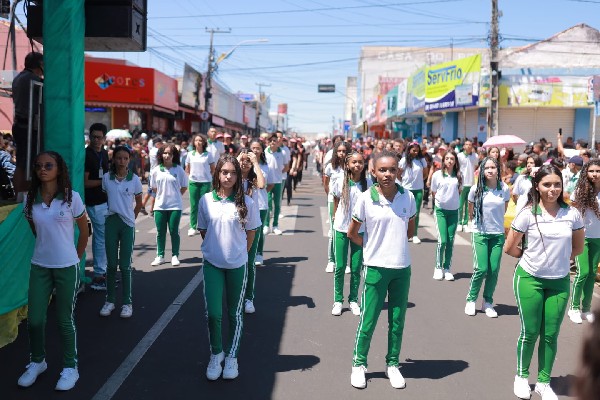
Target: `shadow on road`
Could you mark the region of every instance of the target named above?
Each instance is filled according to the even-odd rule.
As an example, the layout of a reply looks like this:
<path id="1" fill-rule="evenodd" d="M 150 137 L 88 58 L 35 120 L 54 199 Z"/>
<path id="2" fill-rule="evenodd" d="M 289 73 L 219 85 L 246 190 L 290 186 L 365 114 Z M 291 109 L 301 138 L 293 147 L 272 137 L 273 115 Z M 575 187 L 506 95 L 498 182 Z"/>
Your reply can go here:
<path id="1" fill-rule="evenodd" d="M 456 280 L 467 279 L 471 279 L 472 273 L 459 272 L 454 274 L 454 279 Z"/>
<path id="2" fill-rule="evenodd" d="M 424 379 L 442 379 L 448 376 L 461 372 L 469 367 L 468 361 L 460 360 L 420 360 L 406 359 L 404 363 L 401 363 L 401 369 L 402 373 L 405 378 Z"/>
<path id="3" fill-rule="evenodd" d="M 572 389 L 575 382 L 575 376 L 570 374 L 565 376 L 553 377 L 552 380 L 552 387 L 555 393 L 560 396 L 564 396 L 575 397 Z"/>
<path id="4" fill-rule="evenodd" d="M 500 304 L 496 304 L 494 307 L 497 312 L 500 316 L 505 315 L 519 315 L 517 306 L 513 305 Z"/>

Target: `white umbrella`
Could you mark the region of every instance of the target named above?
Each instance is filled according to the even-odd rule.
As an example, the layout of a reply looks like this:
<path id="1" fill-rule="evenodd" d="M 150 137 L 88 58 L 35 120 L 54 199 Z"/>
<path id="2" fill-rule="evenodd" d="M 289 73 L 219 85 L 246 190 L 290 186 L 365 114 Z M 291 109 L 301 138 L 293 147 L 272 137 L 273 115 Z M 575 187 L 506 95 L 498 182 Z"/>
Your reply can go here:
<path id="1" fill-rule="evenodd" d="M 128 138 L 132 138 L 132 137 L 128 130 L 120 129 L 113 129 L 109 131 L 108 131 L 106 135 L 106 139 L 117 139 Z"/>
<path id="2" fill-rule="evenodd" d="M 506 147 L 517 146 L 527 144 L 524 140 L 514 135 L 497 135 L 499 136 L 494 136 L 488 139 L 483 145 L 483 147 Z"/>

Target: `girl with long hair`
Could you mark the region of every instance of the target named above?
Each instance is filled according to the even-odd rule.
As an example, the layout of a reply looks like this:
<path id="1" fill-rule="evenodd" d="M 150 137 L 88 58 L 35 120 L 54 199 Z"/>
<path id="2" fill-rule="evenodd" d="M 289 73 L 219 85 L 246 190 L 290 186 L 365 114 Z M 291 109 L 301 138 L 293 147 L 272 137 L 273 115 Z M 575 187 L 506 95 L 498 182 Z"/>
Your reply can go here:
<path id="1" fill-rule="evenodd" d="M 190 227 L 188 231 L 188 236 L 194 236 L 197 232 L 197 220 L 198 204 L 199 200 L 202 196 L 210 191 L 212 178 L 214 171 L 214 165 L 216 161 L 213 157 L 212 153 L 208 152 L 207 147 L 208 146 L 207 139 L 202 135 L 197 134 L 192 138 L 193 150 L 189 152 L 185 160 L 185 171 L 189 177 L 190 214 Z"/>
<path id="2" fill-rule="evenodd" d="M 515 182 L 512 189 L 512 196 L 513 200 L 516 204 L 516 208 L 515 212 L 517 213 L 524 207 L 527 202 L 529 192 L 532 186 L 533 175 L 538 168 L 542 166 L 542 159 L 536 154 L 531 153 L 526 160 L 526 168 L 521 176 L 519 176 Z"/>
<path id="3" fill-rule="evenodd" d="M 258 202 L 261 222 L 262 224 L 261 229 L 257 230 L 256 235 L 258 243 L 254 262 L 256 266 L 263 265 L 264 261 L 263 250 L 264 250 L 265 236 L 264 228 L 268 228 L 268 211 L 269 204 L 268 199 L 268 195 L 274 187 L 277 182 L 275 175 L 266 160 L 264 146 L 260 140 L 261 139 L 253 139 L 249 145 L 251 150 L 255 155 L 265 180 L 266 187 L 257 190 L 258 198 Z"/>
<path id="4" fill-rule="evenodd" d="M 186 173 L 180 165 L 179 152 L 175 146 L 171 144 L 167 144 L 160 148 L 157 154 L 157 159 L 158 165 L 154 167 L 150 174 L 150 184 L 153 191 L 156 195 L 154 206 L 154 217 L 157 229 L 157 256 L 151 264 L 153 266 L 157 266 L 164 263 L 166 232 L 168 227 L 171 237 L 172 257 L 171 262 L 172 266 L 176 266 L 180 265 L 179 257 L 180 244 L 179 225 L 183 208 L 183 202 L 182 197 L 188 186 L 188 179 Z"/>
<path id="5" fill-rule="evenodd" d="M 407 146 L 405 156 L 399 161 L 399 177 L 401 176 L 402 186 L 412 192 L 415 198 L 417 210 L 415 225 L 414 236 L 411 240 L 416 244 L 422 243 L 418 236 L 419 214 L 422 206 L 424 185 L 424 177 L 428 176 L 428 164 L 422 153 L 420 145 L 416 142 L 412 142 Z"/>
<path id="6" fill-rule="evenodd" d="M 24 201 L 24 214 L 29 223 L 35 239 L 35 245 L 31 263 L 28 298 L 28 328 L 30 348 L 30 362 L 17 382 L 20 387 L 28 387 L 35 383 L 37 377 L 47 369 L 45 345 L 45 329 L 49 301 L 54 290 L 58 328 L 61 340 L 63 369 L 55 389 L 63 391 L 72 389 L 79 378 L 76 330 L 74 315 L 75 301 L 80 278 L 79 265 L 88 241 L 88 231 L 86 210 L 80 195 L 72 187 L 67 166 L 60 154 L 52 151 L 45 151 L 36 156 L 33 163 L 34 171 L 29 189 Z M 80 232 L 76 242 L 75 224 Z"/>
<path id="7" fill-rule="evenodd" d="M 103 175 L 102 182 L 102 190 L 107 194 L 108 202 L 108 209 L 106 221 L 106 230 L 107 278 L 107 293 L 105 302 L 100 311 L 100 315 L 105 317 L 110 315 L 115 308 L 116 271 L 118 266 L 121 272 L 123 296 L 122 305 L 120 316 L 124 318 L 132 317 L 132 274 L 131 267 L 133 250 L 135 239 L 135 220 L 142 207 L 142 185 L 139 177 L 128 168 L 131 152 L 126 146 L 119 146 L 113 152 L 111 170 Z"/>
<path id="8" fill-rule="evenodd" d="M 585 230 L 585 242 L 583 253 L 575 258 L 577 270 L 573 283 L 571 299 L 568 314 L 572 322 L 581 324 L 584 318 L 591 323 L 594 318 L 591 307 L 597 267 L 600 262 L 600 209 L 599 205 L 600 193 L 600 159 L 594 158 L 584 165 L 581 174 L 571 198 L 573 206 L 578 209 L 584 218 Z"/>
<path id="9" fill-rule="evenodd" d="M 263 234 L 265 235 L 269 233 L 270 217 L 272 213 L 273 216 L 272 229 L 272 233 L 276 235 L 281 235 L 282 233 L 278 226 L 280 216 L 283 185 L 282 183 L 285 179 L 284 174 L 287 170 L 286 157 L 280 146 L 277 133 L 273 133 L 268 140 L 268 147 L 266 148 L 265 155 L 268 166 L 277 182 L 273 186 L 272 190 L 268 192 L 268 199 L 269 209 L 266 223 L 263 228 Z"/>
<path id="10" fill-rule="evenodd" d="M 565 203 L 563 196 L 563 181 L 560 169 L 548 164 L 541 167 L 534 174 L 526 206 L 522 208 L 513 221 L 503 250 L 509 255 L 520 258 L 513 279 L 513 288 L 521 322 L 521 330 L 517 345 L 517 372 L 514 383 L 514 392 L 517 397 L 528 400 L 531 395 L 528 379 L 530 365 L 536 341 L 540 337 L 538 348 L 538 373 L 535 391 L 544 398 L 557 399 L 550 385 L 551 374 L 557 351 L 557 341 L 560 328 L 568 303 L 570 283 L 569 276 L 570 259 L 582 253 L 584 246 L 584 221 L 579 211 Z M 527 237 L 527 243 L 523 244 L 523 237 Z"/>
<path id="11" fill-rule="evenodd" d="M 350 289 L 348 299 L 350 309 L 354 315 L 360 315 L 360 308 L 358 304 L 358 293 L 362 263 L 362 247 L 350 241 L 347 235 L 348 229 L 351 219 L 351 213 L 359 195 L 367 190 L 372 184 L 371 180 L 366 178 L 366 171 L 364 158 L 360 153 L 353 151 L 346 156 L 344 167 L 344 178 L 336 180 L 332 188 L 334 199 L 334 220 L 333 224 L 335 239 L 335 258 L 336 262 L 334 280 L 334 301 L 332 314 L 338 316 L 342 314 L 344 279 L 344 273 L 350 273 Z M 348 269 L 348 250 L 350 246 L 350 266 Z M 363 235 L 364 227 L 358 232 Z"/>
<path id="12" fill-rule="evenodd" d="M 484 278 L 485 282 L 483 296 L 483 304 L 481 309 L 489 318 L 496 318 L 498 314 L 493 307 L 493 296 L 496 286 L 501 262 L 502 248 L 505 240 L 504 231 L 504 217 L 510 198 L 510 188 L 501 180 L 499 160 L 492 156 L 484 159 L 480 165 L 477 184 L 470 189 L 469 196 L 469 215 L 474 224 L 474 230 L 472 234 L 473 260 L 473 267 L 474 271 L 470 283 L 470 287 L 466 300 L 465 313 L 473 317 L 476 313 L 476 303 Z"/>
<path id="13" fill-rule="evenodd" d="M 458 157 L 454 151 L 448 151 L 444 156 L 442 169 L 435 172 L 432 177 L 431 184 L 431 191 L 435 199 L 435 208 L 436 224 L 438 231 L 438 242 L 436 256 L 436 265 L 434 271 L 433 279 L 453 281 L 454 277 L 450 271 L 452 259 L 454 242 L 459 216 L 458 212 L 459 208 L 460 192 L 462 185 L 462 176 L 458 162 Z"/>
<path id="14" fill-rule="evenodd" d="M 222 374 L 224 379 L 235 379 L 238 375 L 238 365 L 237 358 L 243 330 L 244 298 L 248 276 L 248 253 L 252 246 L 256 231 L 261 225 L 259 215 L 252 199 L 244 193 L 240 163 L 233 155 L 224 154 L 217 162 L 213 179 L 213 190 L 202 197 L 199 204 L 198 225 L 203 241 L 201 248 L 204 260 L 203 275 L 204 293 L 211 355 L 206 374 L 208 380 L 217 380 Z M 229 336 L 224 348 L 222 334 L 223 295 L 227 298 L 227 312 L 229 319 Z M 225 368 L 221 367 L 225 360 Z"/>

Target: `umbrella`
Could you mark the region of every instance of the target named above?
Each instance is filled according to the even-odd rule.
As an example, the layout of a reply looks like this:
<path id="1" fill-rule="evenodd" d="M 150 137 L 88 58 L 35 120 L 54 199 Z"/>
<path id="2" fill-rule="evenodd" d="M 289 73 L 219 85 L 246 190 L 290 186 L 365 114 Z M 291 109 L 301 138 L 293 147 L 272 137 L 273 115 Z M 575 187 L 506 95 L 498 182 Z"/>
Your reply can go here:
<path id="1" fill-rule="evenodd" d="M 120 129 L 113 129 L 109 131 L 108 131 L 106 135 L 106 139 L 115 139 L 130 138 L 132 137 L 128 130 Z"/>
<path id="2" fill-rule="evenodd" d="M 524 145 L 527 143 L 519 137 L 512 135 L 497 135 L 499 136 L 494 136 L 488 139 L 483 145 L 483 147 L 490 147 L 494 146 L 499 147 L 508 147 L 513 146 Z"/>

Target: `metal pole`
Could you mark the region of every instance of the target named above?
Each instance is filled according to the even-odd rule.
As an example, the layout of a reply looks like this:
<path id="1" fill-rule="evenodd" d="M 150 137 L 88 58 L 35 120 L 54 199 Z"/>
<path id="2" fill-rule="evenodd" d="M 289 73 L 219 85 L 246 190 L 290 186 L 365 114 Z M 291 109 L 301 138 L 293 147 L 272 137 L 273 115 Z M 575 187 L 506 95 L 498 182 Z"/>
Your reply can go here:
<path id="1" fill-rule="evenodd" d="M 467 131 L 466 108 L 467 107 L 463 106 L 463 135 L 465 142 L 467 138 Z"/>
<path id="2" fill-rule="evenodd" d="M 592 127 L 592 147 L 591 145 L 592 150 L 595 150 L 596 136 L 596 125 L 598 117 L 597 112 L 598 108 L 600 107 L 600 103 L 595 101 L 594 106 L 593 116 Z"/>
<path id="3" fill-rule="evenodd" d="M 492 9 L 491 24 L 489 38 L 491 57 L 490 61 L 491 81 L 490 121 L 491 126 L 488 130 L 488 136 L 495 136 L 499 134 L 498 119 L 498 114 L 499 110 L 498 106 L 499 94 L 498 88 L 500 72 L 498 62 L 499 39 L 498 6 L 498 0 L 492 0 Z"/>
<path id="4" fill-rule="evenodd" d="M 205 80 L 205 111 L 206 111 L 212 114 L 210 110 L 210 103 L 212 83 L 212 75 L 215 70 L 215 63 L 213 42 L 214 34 L 217 33 L 229 33 L 231 32 L 230 28 L 228 31 L 216 29 L 210 29 L 206 28 L 205 30 L 210 33 L 210 42 L 208 62 L 207 72 Z M 210 121 L 203 121 L 201 132 L 206 134 L 210 125 Z"/>

